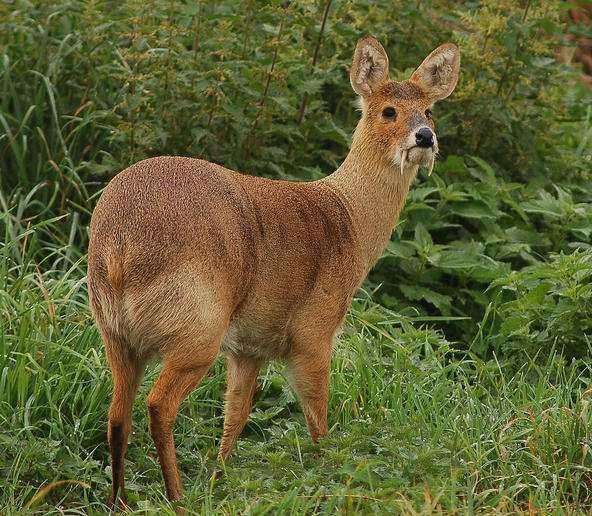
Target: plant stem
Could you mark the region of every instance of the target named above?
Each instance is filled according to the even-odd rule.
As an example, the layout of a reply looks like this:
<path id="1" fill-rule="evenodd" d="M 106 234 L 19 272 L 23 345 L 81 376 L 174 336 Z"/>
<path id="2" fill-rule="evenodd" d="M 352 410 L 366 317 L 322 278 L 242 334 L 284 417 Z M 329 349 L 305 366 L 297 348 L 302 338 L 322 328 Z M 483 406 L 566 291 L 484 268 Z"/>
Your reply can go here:
<path id="1" fill-rule="evenodd" d="M 281 19 L 279 25 L 273 53 L 272 62 L 268 71 L 267 74 L 265 86 L 259 103 L 259 107 L 252 124 L 249 133 L 245 139 L 246 149 L 249 154 L 251 147 L 249 144 L 256 128 L 260 117 L 263 111 L 268 94 L 271 82 L 277 61 L 280 43 L 284 25 L 285 15 Z M 285 11 L 288 6 L 287 1 L 283 6 Z"/>
<path id="2" fill-rule="evenodd" d="M 327 0 L 324 10 L 323 17 L 319 34 L 313 57 L 311 69 L 311 74 L 313 73 L 317 62 L 318 56 L 320 50 L 322 39 L 328 15 L 332 0 Z M 305 111 L 308 97 L 308 93 L 305 91 L 300 107 L 297 121 L 300 126 L 304 118 Z"/>

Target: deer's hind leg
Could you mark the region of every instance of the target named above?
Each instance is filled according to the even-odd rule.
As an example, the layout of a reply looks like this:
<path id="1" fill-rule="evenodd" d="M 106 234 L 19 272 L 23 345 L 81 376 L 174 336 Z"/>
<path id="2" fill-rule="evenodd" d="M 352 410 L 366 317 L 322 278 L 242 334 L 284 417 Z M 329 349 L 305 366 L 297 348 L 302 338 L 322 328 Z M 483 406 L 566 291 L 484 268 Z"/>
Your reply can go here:
<path id="1" fill-rule="evenodd" d="M 112 486 L 111 493 L 108 503 L 111 507 L 115 506 L 119 500 L 126 504 L 124 488 L 124 461 L 132 424 L 132 409 L 136 393 L 144 371 L 144 362 L 131 353 L 125 342 L 103 333 L 103 339 L 105 344 L 108 361 L 111 369 L 113 380 L 113 393 L 108 418 L 108 439 L 111 458 L 112 476 Z"/>
<path id="2" fill-rule="evenodd" d="M 192 346 L 183 341 L 170 345 L 174 352 L 165 356 L 163 368 L 150 393 L 147 402 L 150 421 L 150 431 L 155 444 L 164 479 L 167 495 L 170 501 L 180 500 L 182 493 L 182 485 L 178 469 L 173 434 L 173 426 L 181 403 L 198 385 L 211 366 L 217 355 L 220 345 L 221 335 L 208 341 L 201 341 Z"/>

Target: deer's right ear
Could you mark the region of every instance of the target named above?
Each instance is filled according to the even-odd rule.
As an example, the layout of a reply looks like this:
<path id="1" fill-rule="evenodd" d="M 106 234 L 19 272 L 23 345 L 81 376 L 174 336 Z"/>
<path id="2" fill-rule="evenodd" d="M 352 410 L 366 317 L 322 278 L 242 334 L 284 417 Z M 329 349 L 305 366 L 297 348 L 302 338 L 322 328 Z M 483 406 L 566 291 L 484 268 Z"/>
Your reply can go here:
<path id="1" fill-rule="evenodd" d="M 447 97 L 451 94 L 457 83 L 459 75 L 460 59 L 460 53 L 458 47 L 450 42 L 442 45 L 433 51 L 428 56 L 411 76 L 410 81 L 419 85 L 429 97 L 431 101 L 437 101 Z"/>
<path id="2" fill-rule="evenodd" d="M 388 80 L 388 72 L 389 62 L 386 52 L 380 43 L 374 37 L 368 36 L 361 39 L 357 44 L 350 73 L 350 80 L 352 87 L 356 93 L 364 97 L 371 95 L 382 84 Z"/>

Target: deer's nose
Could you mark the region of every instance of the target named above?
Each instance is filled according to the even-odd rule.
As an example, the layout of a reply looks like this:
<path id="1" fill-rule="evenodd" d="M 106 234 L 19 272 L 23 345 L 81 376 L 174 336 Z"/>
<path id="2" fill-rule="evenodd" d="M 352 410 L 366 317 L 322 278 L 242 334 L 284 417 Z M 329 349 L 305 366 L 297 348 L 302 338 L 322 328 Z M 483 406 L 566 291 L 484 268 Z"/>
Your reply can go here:
<path id="1" fill-rule="evenodd" d="M 417 131 L 415 135 L 416 141 L 417 146 L 425 148 L 433 147 L 434 143 L 434 135 L 432 131 L 427 127 L 422 127 Z"/>

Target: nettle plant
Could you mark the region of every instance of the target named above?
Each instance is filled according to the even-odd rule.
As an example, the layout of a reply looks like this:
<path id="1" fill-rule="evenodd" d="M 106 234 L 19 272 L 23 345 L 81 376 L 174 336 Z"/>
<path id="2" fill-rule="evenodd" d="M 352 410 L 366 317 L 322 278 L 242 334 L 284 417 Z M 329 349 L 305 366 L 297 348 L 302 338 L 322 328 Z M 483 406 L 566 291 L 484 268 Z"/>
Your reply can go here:
<path id="1" fill-rule="evenodd" d="M 352 3 L 344 0 L 279 3 L 245 0 L 239 6 L 225 2 L 172 3 L 161 0 L 123 2 L 106 11 L 98 1 L 54 1 L 32 6 L 21 1 L 0 4 L 2 55 L 0 61 L 0 181 L 8 204 L 26 206 L 18 220 L 51 215 L 77 216 L 74 230 L 60 221 L 64 239 L 84 247 L 87 239 L 86 225 L 98 191 L 113 174 L 138 159 L 160 154 L 196 156 L 257 175 L 301 179 L 319 178 L 337 167 L 346 154 L 358 115 L 347 80 L 352 42 L 370 31 L 383 41 L 397 68 L 392 70 L 394 79 L 408 77 L 416 63 L 443 41 L 454 41 L 463 52 L 463 70 L 454 96 L 433 109 L 442 151 L 431 178 L 421 175 L 406 206 L 389 252 L 372 275 L 370 285 L 377 288 L 375 298 L 393 309 L 410 309 L 419 316 L 444 316 L 449 320 L 439 323 L 449 338 L 470 343 L 497 291 L 490 283 L 509 272 L 544 259 L 551 252 L 568 252 L 589 243 L 587 208 L 590 203 L 589 167 L 591 114 L 581 108 L 590 103 L 590 93 L 574 87 L 569 69 L 555 61 L 554 52 L 564 28 L 560 0 L 456 2 L 449 0 L 409 3 L 402 0 Z"/>
<path id="2" fill-rule="evenodd" d="M 568 255 L 563 254 L 553 255 L 547 263 L 533 265 L 512 273 L 495 281 L 493 285 L 501 288 L 504 301 L 498 304 L 496 316 L 501 320 L 498 332 L 491 336 L 489 344 L 501 355 L 510 356 L 519 356 L 524 353 L 539 357 L 543 361 L 554 351 L 570 358 L 581 358 L 589 355 L 592 345 L 590 337 L 592 330 L 592 251 L 577 251 Z"/>

